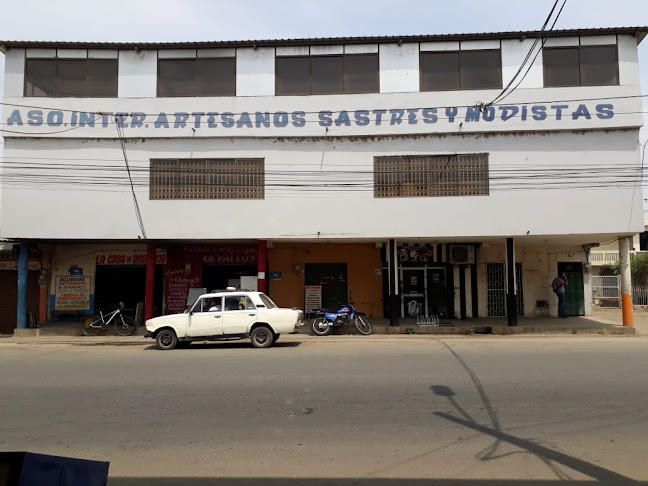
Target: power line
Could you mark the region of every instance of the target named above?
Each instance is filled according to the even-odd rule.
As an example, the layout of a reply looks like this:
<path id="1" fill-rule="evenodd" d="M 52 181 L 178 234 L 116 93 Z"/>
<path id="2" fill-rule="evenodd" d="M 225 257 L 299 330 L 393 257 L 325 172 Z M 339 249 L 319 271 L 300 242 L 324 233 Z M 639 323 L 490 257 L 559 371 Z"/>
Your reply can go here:
<path id="1" fill-rule="evenodd" d="M 513 84 L 524 68 L 541 39 L 541 34 L 535 38 L 535 39 L 532 45 L 517 71 L 506 86 L 502 90 L 491 102 L 486 104 L 487 107 L 499 101 Z M 560 0 L 555 0 L 555 1 L 547 17 L 540 30 L 540 33 L 544 32 Z M 539 51 L 541 50 L 546 40 L 542 39 L 542 44 Z M 529 69 L 533 64 L 537 56 L 537 53 L 536 56 L 531 63 Z M 560 11 L 556 19 L 557 20 L 560 15 Z"/>
<path id="2" fill-rule="evenodd" d="M 131 175 L 125 144 L 123 133 L 122 131 L 123 129 L 119 124 L 115 124 L 116 127 L 125 163 L 134 203 L 136 218 L 142 234 L 143 239 L 147 239 L 143 221 L 140 210 Z"/>

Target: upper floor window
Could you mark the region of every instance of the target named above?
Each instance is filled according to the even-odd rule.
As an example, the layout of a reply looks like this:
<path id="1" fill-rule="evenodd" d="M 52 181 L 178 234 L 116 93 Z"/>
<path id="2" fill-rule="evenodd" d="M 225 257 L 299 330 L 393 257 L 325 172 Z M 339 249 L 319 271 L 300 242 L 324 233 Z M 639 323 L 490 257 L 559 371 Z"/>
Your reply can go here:
<path id="1" fill-rule="evenodd" d="M 161 97 L 186 97 L 209 96 L 236 96 L 236 69 L 234 56 L 225 58 L 175 59 L 159 59 L 158 64 L 158 72 L 157 95 Z"/>
<path id="2" fill-rule="evenodd" d="M 150 164 L 150 199 L 264 199 L 265 180 L 264 159 L 151 159 Z"/>
<path id="3" fill-rule="evenodd" d="M 437 197 L 489 195 L 489 177 L 488 154 L 459 154 L 457 155 L 430 155 L 374 157 L 374 197 L 378 198 L 389 197 Z"/>
<path id="4" fill-rule="evenodd" d="M 495 89 L 502 88 L 502 79 L 501 56 L 499 49 L 491 49 L 487 50 L 477 50 L 420 52 L 420 91 L 464 90 L 475 89 Z"/>
<path id="5" fill-rule="evenodd" d="M 47 59 L 26 59 L 24 95 L 28 97 L 77 97 L 81 98 L 94 97 L 117 97 L 118 64 L 116 59 L 63 59 L 49 58 Z"/>
<path id="6" fill-rule="evenodd" d="M 594 46 L 555 47 L 543 48 L 544 87 L 589 86 L 619 85 L 617 45 L 596 45 Z"/>
<path id="7" fill-rule="evenodd" d="M 289 56 L 276 58 L 276 95 L 309 95 L 375 93 L 379 92 L 378 59 L 378 54 L 349 54 L 345 55 L 317 56 Z"/>

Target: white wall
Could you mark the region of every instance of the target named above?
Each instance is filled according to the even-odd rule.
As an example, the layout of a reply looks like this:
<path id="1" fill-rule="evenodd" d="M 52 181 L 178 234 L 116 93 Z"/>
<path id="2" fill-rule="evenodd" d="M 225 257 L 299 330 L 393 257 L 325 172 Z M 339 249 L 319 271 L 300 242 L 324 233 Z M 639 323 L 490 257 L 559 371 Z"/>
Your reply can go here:
<path id="1" fill-rule="evenodd" d="M 119 50 L 118 95 L 121 98 L 154 98 L 157 93 L 157 50 L 143 50 L 139 51 L 131 50 Z"/>
<path id="2" fill-rule="evenodd" d="M 5 55 L 4 97 L 22 97 L 24 92 L 24 81 L 25 59 L 25 49 L 10 49 Z M 3 110 L 6 112 L 7 108 Z"/>
<path id="3" fill-rule="evenodd" d="M 236 92 L 237 96 L 273 96 L 275 93 L 275 48 L 238 48 L 236 55 Z"/>
<path id="4" fill-rule="evenodd" d="M 401 45 L 395 44 L 380 44 L 379 49 L 380 83 L 380 90 L 382 93 L 415 92 L 419 91 L 419 43 L 405 43 Z"/>
<path id="5" fill-rule="evenodd" d="M 147 235 L 152 238 L 190 238 L 211 239 L 268 238 L 272 239 L 466 237 L 638 233 L 644 229 L 641 190 L 626 186 L 582 189 L 566 188 L 550 190 L 543 184 L 527 190 L 498 189 L 498 178 L 507 175 L 501 170 L 515 170 L 523 177 L 525 167 L 549 169 L 547 184 L 559 182 L 565 168 L 576 170 L 583 166 L 619 166 L 638 165 L 637 130 L 611 132 L 557 133 L 487 136 L 475 135 L 453 136 L 401 137 L 360 140 L 332 138 L 327 140 L 201 139 L 151 140 L 127 143 L 127 152 L 132 167 Z M 2 205 L 3 223 L 1 237 L 136 239 L 138 232 L 130 193 L 119 143 L 114 140 L 6 140 L 6 160 L 21 160 L 31 154 L 47 154 L 47 164 L 66 161 L 94 168 L 104 165 L 116 166 L 115 171 L 80 170 L 66 173 L 87 182 L 100 181 L 108 175 L 122 177 L 112 185 L 54 185 L 48 181 L 51 173 L 62 175 L 60 170 L 35 169 L 35 180 L 13 184 L 5 181 Z M 489 196 L 373 199 L 373 157 L 378 155 L 475 153 L 490 152 L 491 190 Z M 260 200 L 148 201 L 148 162 L 149 158 L 260 157 L 265 159 L 266 199 Z M 205 214 L 244 214 L 249 224 L 206 226 Z M 362 182 L 364 190 L 354 192 L 338 188 L 322 191 L 321 183 Z M 312 190 L 273 187 L 273 183 L 286 180 L 302 184 L 314 183 Z M 303 175 L 286 176 L 278 171 Z M 533 182 L 545 183 L 536 177 Z"/>

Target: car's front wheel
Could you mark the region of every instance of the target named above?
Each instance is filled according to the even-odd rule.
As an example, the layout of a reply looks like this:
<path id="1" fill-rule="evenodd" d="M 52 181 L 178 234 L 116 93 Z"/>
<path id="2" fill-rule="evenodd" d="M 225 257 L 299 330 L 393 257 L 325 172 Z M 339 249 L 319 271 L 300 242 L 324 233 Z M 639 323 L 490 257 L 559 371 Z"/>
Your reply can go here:
<path id="1" fill-rule="evenodd" d="M 266 348 L 271 346 L 274 340 L 274 335 L 273 331 L 269 328 L 265 326 L 259 326 L 252 330 L 250 334 L 250 338 L 252 346 L 256 348 Z"/>
<path id="2" fill-rule="evenodd" d="M 175 332 L 171 329 L 163 329 L 157 334 L 156 338 L 156 342 L 158 349 L 163 350 L 171 350 L 175 348 L 178 344 L 178 340 Z"/>

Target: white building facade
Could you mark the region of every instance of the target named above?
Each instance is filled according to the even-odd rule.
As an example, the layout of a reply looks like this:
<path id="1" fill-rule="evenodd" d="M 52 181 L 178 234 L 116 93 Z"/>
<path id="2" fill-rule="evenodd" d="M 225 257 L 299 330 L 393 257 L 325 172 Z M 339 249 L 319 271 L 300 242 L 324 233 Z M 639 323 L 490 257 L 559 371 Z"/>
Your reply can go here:
<path id="1" fill-rule="evenodd" d="M 124 44 L 1 42 L 6 58 L 3 133 L 5 139 L 0 236 L 30 246 L 29 309 L 47 319 L 69 312 L 93 313 L 123 300 L 130 309 L 144 301 L 146 287 L 156 315 L 183 309 L 190 288 L 222 288 L 230 284 L 260 287 L 282 306 L 331 307 L 348 300 L 374 317 L 403 318 L 434 314 L 459 319 L 517 314 L 525 316 L 556 315 L 556 301 L 549 284 L 559 271 L 570 276 L 568 314 L 588 315 L 591 299 L 589 250 L 594 245 L 644 231 L 638 139 L 642 122 L 637 47 L 648 30 L 642 27 L 539 32 L 168 44 Z M 16 285 L 15 254 L 6 254 L 1 287 Z M 519 69 L 531 48 L 537 55 L 532 65 Z"/>

